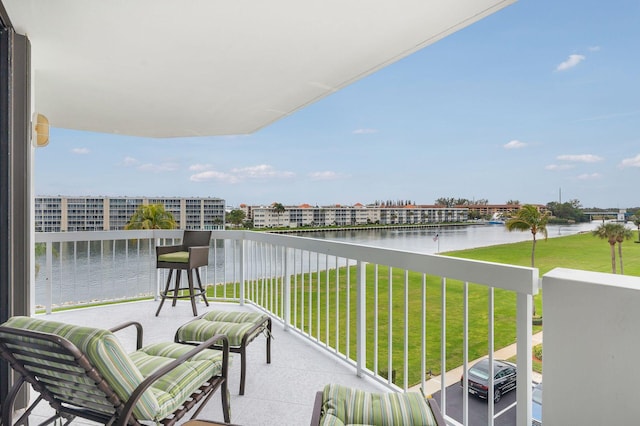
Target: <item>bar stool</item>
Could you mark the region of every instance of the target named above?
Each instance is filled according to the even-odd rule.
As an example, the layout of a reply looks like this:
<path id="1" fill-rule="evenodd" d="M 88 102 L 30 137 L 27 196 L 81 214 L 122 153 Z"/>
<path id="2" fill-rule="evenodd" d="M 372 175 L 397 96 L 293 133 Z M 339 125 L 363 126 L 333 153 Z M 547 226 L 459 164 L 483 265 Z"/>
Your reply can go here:
<path id="1" fill-rule="evenodd" d="M 193 231 L 185 230 L 182 239 L 182 244 L 178 245 L 164 246 L 156 246 L 156 253 L 157 258 L 156 267 L 159 268 L 169 269 L 165 290 L 160 293 L 162 299 L 155 315 L 158 316 L 166 298 L 169 298 L 173 300 L 172 306 L 175 306 L 177 299 L 190 299 L 194 316 L 197 316 L 197 310 L 195 301 L 197 297 L 202 297 L 207 307 L 210 306 L 206 297 L 206 290 L 203 288 L 198 268 L 202 266 L 208 266 L 208 261 L 209 247 L 211 235 L 211 231 Z M 186 270 L 188 281 L 188 287 L 180 287 L 180 279 L 182 270 Z M 193 271 L 195 271 L 199 290 L 196 293 L 193 280 Z M 174 287 L 171 289 L 171 279 L 175 269 L 176 275 Z M 187 295 L 181 295 L 180 291 L 188 291 Z"/>

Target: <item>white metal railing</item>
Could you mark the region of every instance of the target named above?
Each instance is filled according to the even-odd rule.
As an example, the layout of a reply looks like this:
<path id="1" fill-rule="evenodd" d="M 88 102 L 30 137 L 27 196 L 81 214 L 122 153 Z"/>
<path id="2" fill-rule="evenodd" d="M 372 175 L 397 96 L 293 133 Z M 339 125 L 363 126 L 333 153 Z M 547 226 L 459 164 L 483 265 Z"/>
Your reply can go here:
<path id="1" fill-rule="evenodd" d="M 299 333 L 315 344 L 352 366 L 359 376 L 368 376 L 394 389 L 407 391 L 413 383 L 424 387 L 429 370 L 445 372 L 452 367 L 447 361 L 459 357 L 466 378 L 470 343 L 477 349 L 477 341 L 469 342 L 470 330 L 486 326 L 486 354 L 493 360 L 496 298 L 511 298 L 516 312 L 517 368 L 517 425 L 531 425 L 531 378 L 532 296 L 538 292 L 538 269 L 498 264 L 294 236 L 245 231 L 213 231 L 210 264 L 204 274 L 205 282 L 214 285 L 214 297 L 254 304 L 282 322 L 285 328 Z M 154 245 L 181 238 L 182 231 L 130 231 L 36 234 L 36 243 L 46 243 L 45 269 L 48 288 L 55 288 L 56 275 L 62 282 L 69 274 L 53 274 L 54 245 L 92 241 L 98 242 L 99 256 L 80 252 L 105 269 L 123 269 L 123 265 L 139 263 L 137 275 L 147 270 L 147 296 L 156 295 L 163 278 L 155 269 Z M 131 278 L 111 272 L 100 272 L 107 286 L 121 290 L 123 298 Z M 481 326 L 469 317 L 470 293 L 487 301 Z M 449 423 L 461 424 L 446 414 L 446 381 L 441 380 L 441 408 Z M 106 247 L 118 247 L 119 241 L 136 244 L 133 252 L 127 247 L 124 255 Z M 465 391 L 462 424 L 468 424 L 467 399 L 469 394 Z M 489 424 L 494 420 L 493 404 L 487 404 Z M 426 337 L 435 334 L 437 348 L 431 348 Z M 488 400 L 492 401 L 493 387 L 490 383 Z M 96 264 L 89 271 L 98 271 Z"/>
<path id="2" fill-rule="evenodd" d="M 113 231 L 35 233 L 36 257 L 35 301 L 37 309 L 43 309 L 49 314 L 53 308 L 117 300 L 150 297 L 157 298 L 168 271 L 155 268 L 155 245 L 172 244 L 183 236 L 181 230 L 156 230 L 152 231 Z M 211 245 L 209 265 L 202 273 L 205 282 L 213 284 L 214 297 L 239 300 L 238 286 L 221 286 L 222 283 L 239 282 L 239 264 L 236 258 L 242 252 L 236 247 L 241 241 L 214 240 Z"/>

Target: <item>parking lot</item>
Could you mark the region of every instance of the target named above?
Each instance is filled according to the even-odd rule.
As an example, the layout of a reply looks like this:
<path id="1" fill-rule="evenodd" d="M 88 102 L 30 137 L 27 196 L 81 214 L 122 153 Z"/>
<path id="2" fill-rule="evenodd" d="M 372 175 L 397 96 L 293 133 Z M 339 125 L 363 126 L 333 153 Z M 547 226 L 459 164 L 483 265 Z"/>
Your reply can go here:
<path id="1" fill-rule="evenodd" d="M 496 417 L 494 421 L 494 425 L 499 426 L 510 426 L 516 424 L 516 390 L 506 393 L 494 407 Z M 446 388 L 446 414 L 462 424 L 462 412 L 463 390 L 458 382 Z M 469 426 L 485 426 L 488 424 L 487 401 L 469 394 Z M 441 396 L 439 391 L 433 394 L 433 396 L 441 406 Z"/>

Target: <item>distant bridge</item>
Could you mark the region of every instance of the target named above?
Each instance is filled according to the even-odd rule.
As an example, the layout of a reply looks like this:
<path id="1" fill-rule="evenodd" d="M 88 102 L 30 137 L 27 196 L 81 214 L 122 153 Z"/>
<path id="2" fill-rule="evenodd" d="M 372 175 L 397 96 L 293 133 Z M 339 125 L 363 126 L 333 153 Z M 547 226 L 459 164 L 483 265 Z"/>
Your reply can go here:
<path id="1" fill-rule="evenodd" d="M 584 215 L 588 215 L 592 221 L 594 217 L 609 217 L 614 218 L 619 221 L 625 221 L 628 215 L 625 209 L 621 209 L 617 211 L 603 211 L 587 212 L 583 212 Z"/>

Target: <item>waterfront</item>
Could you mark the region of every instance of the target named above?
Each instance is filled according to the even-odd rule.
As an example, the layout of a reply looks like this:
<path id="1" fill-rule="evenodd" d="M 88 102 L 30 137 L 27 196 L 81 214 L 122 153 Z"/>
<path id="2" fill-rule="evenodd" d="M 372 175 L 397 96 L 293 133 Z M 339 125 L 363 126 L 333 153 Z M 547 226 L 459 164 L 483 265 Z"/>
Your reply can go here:
<path id="1" fill-rule="evenodd" d="M 155 267 L 154 241 L 142 240 L 93 241 L 89 244 L 85 241 L 55 243 L 54 248 L 55 253 L 49 272 L 44 255 L 38 256 L 36 262 L 41 268 L 36 277 L 35 302 L 37 306 L 62 306 L 126 298 L 151 297 L 158 293 L 158 283 L 165 283 L 166 271 L 159 272 Z M 467 226 L 446 226 L 431 228 L 403 229 L 382 229 L 300 232 L 299 237 L 322 239 L 429 254 L 500 244 L 531 240 L 530 232 L 508 232 L 503 225 L 471 225 Z M 238 267 L 239 246 L 230 240 L 218 240 L 210 246 L 209 266 L 201 271 L 203 282 L 209 284 L 238 281 L 240 275 Z M 549 238 L 594 230 L 599 222 L 566 226 L 549 225 L 548 230 Z M 323 266 L 327 260 L 320 256 L 313 264 L 304 265 L 300 254 L 291 253 L 291 260 L 301 264 L 300 268 L 306 272 Z M 258 249 L 253 255 L 259 260 L 262 252 Z"/>
<path id="2" fill-rule="evenodd" d="M 306 233 L 304 237 L 326 239 L 372 246 L 397 249 L 423 253 L 432 254 L 502 244 L 532 240 L 531 232 L 508 231 L 504 225 L 471 225 L 469 226 L 454 226 L 425 229 L 381 229 L 362 231 L 358 230 L 340 231 L 322 231 Z M 593 222 L 570 225 L 547 225 L 548 238 L 571 235 L 581 232 L 588 232 L 596 228 L 602 222 L 594 221 Z M 545 238 L 539 234 L 538 239 Z"/>

